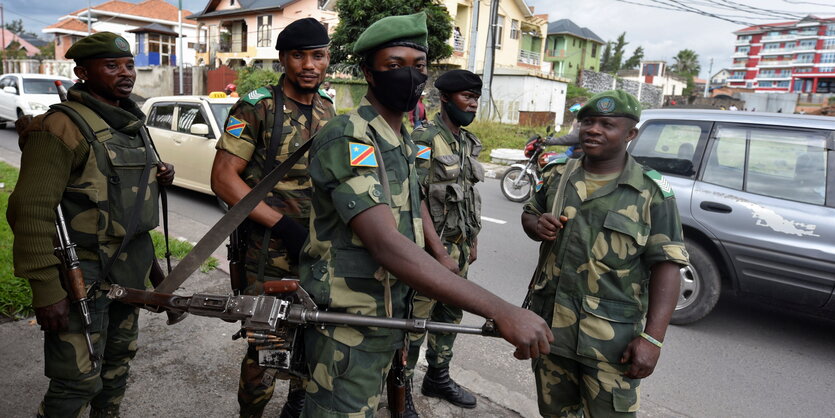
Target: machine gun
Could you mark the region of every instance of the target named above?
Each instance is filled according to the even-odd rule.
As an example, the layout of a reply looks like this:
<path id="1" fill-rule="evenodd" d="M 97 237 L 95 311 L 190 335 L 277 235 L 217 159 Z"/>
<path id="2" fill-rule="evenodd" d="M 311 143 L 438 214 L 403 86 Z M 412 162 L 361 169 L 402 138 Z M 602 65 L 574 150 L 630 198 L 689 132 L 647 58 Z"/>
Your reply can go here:
<path id="1" fill-rule="evenodd" d="M 229 322 L 242 321 L 242 330 L 234 335 L 233 339 L 244 338 L 255 344 L 259 354 L 259 365 L 278 369 L 281 374 L 305 377 L 306 371 L 302 364 L 303 349 L 298 346 L 299 341 L 298 334 L 304 326 L 357 326 L 399 329 L 411 332 L 446 332 L 492 336 L 499 336 L 493 319 L 488 319 L 482 327 L 433 322 L 422 319 L 404 319 L 366 316 L 354 314 L 320 311 L 311 298 L 298 284 L 298 280 L 285 279 L 264 282 L 264 296 L 196 294 L 189 296 L 181 296 L 127 288 L 112 284 L 106 297 L 155 311 L 159 309 L 177 313 L 187 312 L 193 315 L 219 318 Z"/>

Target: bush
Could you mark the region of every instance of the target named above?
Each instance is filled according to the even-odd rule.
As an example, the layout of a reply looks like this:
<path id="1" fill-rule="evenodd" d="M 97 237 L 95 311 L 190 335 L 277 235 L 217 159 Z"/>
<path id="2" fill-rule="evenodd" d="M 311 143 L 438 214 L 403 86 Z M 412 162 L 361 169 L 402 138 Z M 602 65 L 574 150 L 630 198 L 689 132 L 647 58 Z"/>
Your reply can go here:
<path id="1" fill-rule="evenodd" d="M 573 83 L 569 83 L 567 86 L 566 99 L 567 102 L 575 98 L 590 98 L 593 94 L 588 90 Z"/>
<path id="2" fill-rule="evenodd" d="M 237 88 L 236 90 L 241 97 L 258 88 L 269 85 L 276 85 L 278 82 L 281 74 L 265 69 L 261 69 L 253 67 L 242 67 L 238 72 L 238 77 L 235 83 Z"/>

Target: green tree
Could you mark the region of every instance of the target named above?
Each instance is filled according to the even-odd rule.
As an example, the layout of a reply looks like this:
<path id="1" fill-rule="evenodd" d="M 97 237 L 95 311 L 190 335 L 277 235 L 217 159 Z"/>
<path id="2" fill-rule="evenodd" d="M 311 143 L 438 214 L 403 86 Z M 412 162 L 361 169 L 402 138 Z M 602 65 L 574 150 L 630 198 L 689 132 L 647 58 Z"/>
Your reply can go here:
<path id="1" fill-rule="evenodd" d="M 612 47 L 611 42 L 606 42 L 601 58 L 600 65 L 600 72 L 607 72 L 606 70 L 610 64 L 612 56 Z"/>
<path id="2" fill-rule="evenodd" d="M 5 50 L 5 57 L 8 59 L 23 59 L 27 57 L 26 52 L 22 47 L 20 43 L 16 41 L 10 41 Z"/>
<path id="3" fill-rule="evenodd" d="M 11 32 L 16 34 L 20 34 L 24 33 L 24 31 L 22 19 L 17 19 L 5 24 L 5 28 Z"/>
<path id="4" fill-rule="evenodd" d="M 270 85 L 277 85 L 281 73 L 277 73 L 271 70 L 261 69 L 251 66 L 247 66 L 238 70 L 238 76 L 235 82 L 236 86 L 236 90 L 241 97 L 243 97 L 250 92 L 260 87 Z"/>
<path id="5" fill-rule="evenodd" d="M 687 85 L 683 91 L 683 95 L 688 96 L 692 94 L 695 86 L 694 77 L 701 71 L 698 54 L 694 51 L 689 49 L 685 49 L 678 52 L 674 59 L 674 64 L 669 68 L 672 72 L 686 79 Z"/>
<path id="6" fill-rule="evenodd" d="M 626 61 L 624 63 L 621 69 L 633 69 L 637 68 L 640 64 L 641 60 L 643 60 L 644 56 L 644 51 L 642 46 L 638 46 L 634 51 L 631 57 Z"/>
<path id="7" fill-rule="evenodd" d="M 355 64 L 359 62 L 359 57 L 352 57 L 351 53 L 354 43 L 362 32 L 372 23 L 386 16 L 411 14 L 424 10 L 427 14 L 428 38 L 429 48 L 428 57 L 429 61 L 438 61 L 452 55 L 452 48 L 449 43 L 453 29 L 450 15 L 444 5 L 438 0 L 338 0 L 337 7 L 340 21 L 334 32 L 330 49 L 331 57 L 331 64 Z"/>
<path id="8" fill-rule="evenodd" d="M 49 42 L 39 49 L 38 56 L 42 59 L 55 59 L 55 42 Z"/>

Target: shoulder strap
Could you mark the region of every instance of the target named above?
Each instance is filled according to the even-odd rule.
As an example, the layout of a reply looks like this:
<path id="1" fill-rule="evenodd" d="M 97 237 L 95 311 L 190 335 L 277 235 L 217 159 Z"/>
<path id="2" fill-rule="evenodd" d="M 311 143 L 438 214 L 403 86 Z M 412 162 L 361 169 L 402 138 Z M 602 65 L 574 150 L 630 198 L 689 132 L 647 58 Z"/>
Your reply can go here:
<path id="1" fill-rule="evenodd" d="M 81 131 L 84 137 L 90 142 L 94 140 L 101 142 L 107 141 L 112 138 L 112 134 L 109 125 L 97 114 L 87 106 L 81 103 L 72 101 L 67 101 L 50 106 L 52 108 L 61 111 L 66 114 L 74 121 Z"/>

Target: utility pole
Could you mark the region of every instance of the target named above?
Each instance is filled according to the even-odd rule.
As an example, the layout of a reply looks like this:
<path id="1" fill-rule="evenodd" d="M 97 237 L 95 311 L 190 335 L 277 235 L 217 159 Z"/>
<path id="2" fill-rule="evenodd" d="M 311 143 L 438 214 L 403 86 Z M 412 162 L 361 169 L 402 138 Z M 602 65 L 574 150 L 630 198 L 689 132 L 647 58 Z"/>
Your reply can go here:
<path id="1" fill-rule="evenodd" d="M 179 95 L 184 95 L 183 78 L 183 58 L 185 54 L 183 47 L 183 35 L 182 12 L 182 0 L 179 0 L 178 5 L 179 9 L 178 16 L 179 29 L 178 44 L 178 54 L 176 55 L 177 63 L 179 67 Z"/>
<path id="2" fill-rule="evenodd" d="M 642 72 L 643 68 L 643 64 L 642 61 L 639 61 L 639 65 L 638 84 L 637 99 L 640 104 L 641 98 L 642 88 L 643 82 L 642 78 L 643 74 Z"/>
<path id="3" fill-rule="evenodd" d="M 2 61 L 0 61 L 0 68 L 4 74 L 5 72 L 6 45 L 5 38 L 5 29 L 4 14 L 4 10 L 3 3 L 0 3 L 0 43 L 3 43 L 0 46 L 2 49 Z"/>
<path id="4" fill-rule="evenodd" d="M 480 3 L 480 0 L 474 0 L 472 16 L 471 17 L 471 29 L 469 43 L 468 62 L 467 66 L 469 71 L 475 73 L 476 62 L 477 40 L 478 27 Z"/>
<path id="5" fill-rule="evenodd" d="M 491 0 L 488 31 L 483 72 L 483 84 L 481 100 L 479 108 L 486 110 L 479 113 L 486 119 L 491 119 L 494 110 L 491 90 L 494 66 L 494 62 L 496 39 L 499 0 Z"/>
<path id="6" fill-rule="evenodd" d="M 709 90 L 709 86 L 711 81 L 710 78 L 712 73 L 713 59 L 711 57 L 710 62 L 709 69 L 706 80 L 705 85 L 703 96 L 704 98 L 708 97 Z"/>
<path id="7" fill-rule="evenodd" d="M 88 4 L 87 11 L 87 35 L 89 36 L 92 34 L 91 29 L 91 9 L 90 0 L 87 1 Z"/>

